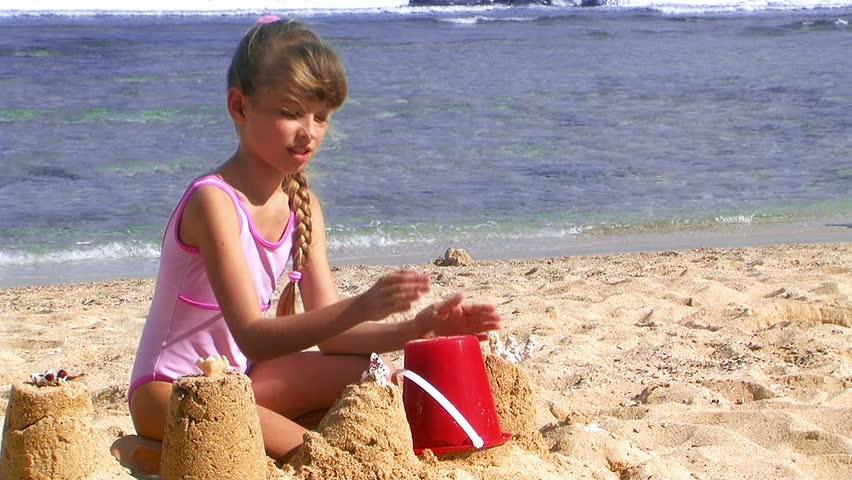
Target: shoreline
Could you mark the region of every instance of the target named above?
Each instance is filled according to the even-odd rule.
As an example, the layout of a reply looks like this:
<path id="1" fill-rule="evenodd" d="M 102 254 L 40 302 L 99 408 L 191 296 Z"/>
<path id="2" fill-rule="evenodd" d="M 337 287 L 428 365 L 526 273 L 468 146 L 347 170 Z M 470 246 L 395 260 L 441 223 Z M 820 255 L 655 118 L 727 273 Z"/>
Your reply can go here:
<path id="1" fill-rule="evenodd" d="M 370 247 L 359 248 L 357 254 L 330 250 L 332 265 L 392 265 L 428 263 L 440 256 L 449 248 L 465 248 L 475 259 L 493 261 L 572 256 L 600 255 L 705 248 L 743 248 L 772 245 L 846 242 L 852 239 L 852 219 L 844 217 L 827 218 L 762 224 L 736 224 L 722 225 L 712 229 L 675 230 L 635 233 L 607 234 L 603 233 L 571 235 L 556 239 L 545 239 L 480 241 L 475 243 L 450 242 L 445 245 L 427 245 L 412 247 L 415 252 L 405 253 L 383 252 L 369 253 Z M 156 277 L 159 261 L 158 257 L 139 257 L 100 261 L 89 260 L 2 266 L 6 272 L 0 278 L 0 289 L 17 287 Z M 524 243 L 514 247 L 513 242 Z"/>
<path id="2" fill-rule="evenodd" d="M 712 247 L 588 256 L 545 257 L 494 261 L 477 259 L 473 266 L 442 267 L 428 263 L 410 265 L 431 275 L 432 289 L 417 309 L 462 290 L 470 302 L 495 304 L 504 320 L 503 337 L 511 335 L 522 344 L 531 336 L 538 338 L 538 351 L 520 366 L 529 377 L 535 394 L 535 409 L 526 413 L 542 433 L 547 451 L 535 451 L 513 442 L 466 459 L 436 463 L 451 472 L 435 478 L 474 478 L 507 480 L 529 475 L 551 478 L 647 479 L 839 479 L 852 463 L 852 294 L 852 242 L 725 248 Z M 126 390 L 135 351 L 154 288 L 153 278 L 0 289 L 0 414 L 6 411 L 9 384 L 28 378 L 29 373 L 60 368 L 85 375 L 95 406 L 94 426 L 104 446 L 133 430 L 126 404 Z M 377 277 L 400 266 L 376 265 L 335 265 L 334 276 L 342 297 L 364 292 Z M 110 478 L 133 478 L 116 463 Z M 402 366 L 401 352 L 393 352 L 388 357 Z M 300 478 L 291 472 L 281 471 L 282 478 Z"/>

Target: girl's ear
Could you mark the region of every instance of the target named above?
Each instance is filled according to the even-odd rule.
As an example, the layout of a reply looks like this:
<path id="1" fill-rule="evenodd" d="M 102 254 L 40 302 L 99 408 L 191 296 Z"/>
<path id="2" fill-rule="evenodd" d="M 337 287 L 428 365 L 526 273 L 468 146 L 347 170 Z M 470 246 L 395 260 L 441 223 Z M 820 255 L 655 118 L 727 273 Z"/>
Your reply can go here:
<path id="1" fill-rule="evenodd" d="M 243 92 L 236 88 L 233 87 L 228 89 L 227 96 L 227 107 L 229 114 L 234 122 L 239 125 L 245 120 L 245 106 L 248 99 Z"/>

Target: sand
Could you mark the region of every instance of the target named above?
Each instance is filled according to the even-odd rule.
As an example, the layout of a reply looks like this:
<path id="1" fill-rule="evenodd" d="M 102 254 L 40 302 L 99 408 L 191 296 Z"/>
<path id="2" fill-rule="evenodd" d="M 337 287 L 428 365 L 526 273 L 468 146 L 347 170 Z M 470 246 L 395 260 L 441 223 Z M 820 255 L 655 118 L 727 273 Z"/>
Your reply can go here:
<path id="1" fill-rule="evenodd" d="M 518 439 L 486 451 L 438 458 L 429 455 L 412 459 L 391 443 L 372 458 L 381 466 L 381 457 L 404 459 L 420 478 L 545 479 L 852 479 L 852 243 L 787 245 L 479 262 L 466 266 L 409 265 L 431 275 L 434 286 L 422 305 L 464 290 L 469 301 L 495 303 L 504 320 L 504 332 L 522 343 L 533 334 L 541 346 L 517 368 L 521 373 L 504 370 L 503 383 L 532 396 L 504 402 L 503 412 L 516 412 L 510 423 L 523 432 Z M 126 404 L 126 389 L 136 347 L 153 289 L 153 280 L 129 280 L 86 284 L 0 289 L 0 412 L 5 412 L 12 384 L 27 379 L 30 373 L 52 369 L 84 372 L 94 403 L 94 428 L 105 444 L 133 430 Z M 374 279 L 398 266 L 341 266 L 333 269 L 342 295 L 365 291 Z M 133 478 L 116 464 L 101 471 L 103 478 Z M 279 478 L 306 478 L 308 473 L 286 468 L 275 471 Z M 395 411 L 396 399 L 390 393 L 381 412 Z M 401 353 L 388 355 L 401 367 Z"/>
<path id="2" fill-rule="evenodd" d="M 264 480 L 267 463 L 259 419 L 254 407 L 255 398 L 249 377 L 237 372 L 222 372 L 227 364 L 226 360 L 217 376 L 188 375 L 175 380 L 169 403 L 169 410 L 164 433 L 160 473 L 163 480 L 178 479 L 212 479 L 229 478 L 245 480 Z"/>
<path id="3" fill-rule="evenodd" d="M 81 379 L 72 379 L 56 384 L 39 386 L 29 381 L 16 382 L 11 387 L 3 430 L 2 454 L 0 458 L 0 479 L 57 480 L 84 480 L 109 467 L 110 457 L 107 453 L 107 446 L 93 428 L 93 411 L 90 391 Z"/>

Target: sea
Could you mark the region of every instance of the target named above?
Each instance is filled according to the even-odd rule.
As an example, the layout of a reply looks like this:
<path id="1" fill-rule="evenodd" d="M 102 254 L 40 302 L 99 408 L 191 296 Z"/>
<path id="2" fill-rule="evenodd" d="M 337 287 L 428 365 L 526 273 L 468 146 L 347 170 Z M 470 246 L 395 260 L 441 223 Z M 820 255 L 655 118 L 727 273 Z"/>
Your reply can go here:
<path id="1" fill-rule="evenodd" d="M 345 62 L 351 96 L 333 118 L 331 131 L 309 168 L 310 183 L 321 200 L 328 226 L 328 247 L 332 264 L 397 264 L 430 262 L 453 246 L 483 260 L 687 248 L 852 240 L 852 0 L 650 0 L 521 2 L 398 0 L 3 0 L 0 13 L 0 287 L 155 276 L 164 225 L 189 181 L 217 167 L 234 151 L 237 139 L 225 109 L 225 72 L 238 39 L 259 16 L 272 13 L 301 20 L 323 36 Z"/>

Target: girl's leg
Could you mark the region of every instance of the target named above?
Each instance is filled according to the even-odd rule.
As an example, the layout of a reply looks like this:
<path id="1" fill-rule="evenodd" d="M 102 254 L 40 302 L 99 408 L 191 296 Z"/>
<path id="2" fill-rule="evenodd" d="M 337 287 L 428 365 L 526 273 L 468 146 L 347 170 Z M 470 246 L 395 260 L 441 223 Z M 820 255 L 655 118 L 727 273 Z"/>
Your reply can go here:
<path id="1" fill-rule="evenodd" d="M 132 419 L 136 430 L 139 435 L 155 440 L 162 441 L 164 432 L 172 386 L 171 382 L 159 381 L 152 381 L 143 384 L 136 388 L 131 397 L 129 406 Z"/>
<path id="2" fill-rule="evenodd" d="M 316 412 L 328 409 L 334 404 L 346 386 L 359 380 L 369 364 L 369 358 L 361 355 L 328 355 L 317 352 L 301 352 L 276 358 L 253 366 L 249 372 L 258 407 L 264 441 L 268 454 L 275 459 L 285 459 L 303 443 L 302 437 L 306 430 L 296 422 L 301 418 L 311 417 L 316 418 Z M 392 364 L 386 360 L 386 364 L 392 369 Z"/>
<path id="3" fill-rule="evenodd" d="M 131 416 L 138 435 L 126 435 L 118 439 L 112 444 L 111 451 L 120 463 L 136 474 L 142 474 L 151 475 L 159 473 L 161 453 L 161 446 L 168 409 L 168 404 L 172 386 L 170 382 L 152 381 L 139 386 L 132 394 L 130 404 Z"/>

